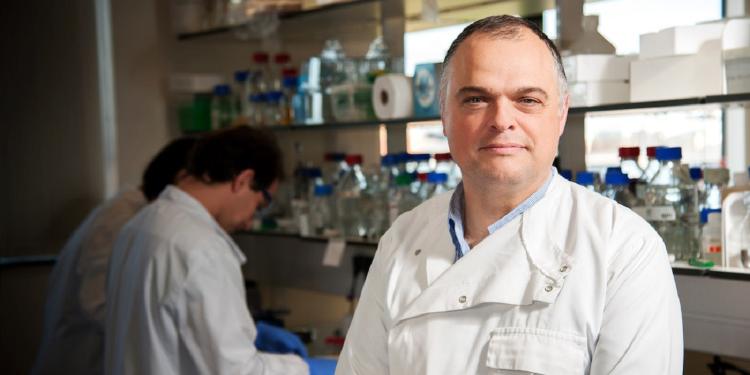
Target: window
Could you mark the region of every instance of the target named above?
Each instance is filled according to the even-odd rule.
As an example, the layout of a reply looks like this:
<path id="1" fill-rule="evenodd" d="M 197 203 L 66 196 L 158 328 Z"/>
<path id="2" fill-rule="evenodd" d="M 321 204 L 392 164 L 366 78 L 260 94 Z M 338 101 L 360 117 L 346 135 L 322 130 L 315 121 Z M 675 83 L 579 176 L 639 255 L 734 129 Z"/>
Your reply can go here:
<path id="1" fill-rule="evenodd" d="M 697 107 L 689 109 L 588 114 L 586 118 L 585 140 L 587 169 L 596 170 L 618 164 L 617 148 L 621 146 L 641 146 L 645 154 L 645 147 L 653 145 L 683 146 L 684 161 L 692 165 L 718 165 L 722 162 L 723 122 L 721 108 Z M 599 30 L 616 48 L 618 54 L 633 54 L 639 51 L 639 35 L 678 25 L 689 25 L 723 18 L 722 0 L 602 0 L 585 2 L 584 15 L 599 15 Z M 451 42 L 467 24 L 452 26 L 417 32 L 405 33 L 405 71 L 411 76 L 417 63 L 441 61 Z M 433 152 L 441 147 L 447 148 L 440 122 L 409 124 L 407 128 L 407 147 L 410 152 Z M 542 22 L 544 31 L 552 38 L 556 38 L 557 16 L 555 8 L 543 12 Z"/>

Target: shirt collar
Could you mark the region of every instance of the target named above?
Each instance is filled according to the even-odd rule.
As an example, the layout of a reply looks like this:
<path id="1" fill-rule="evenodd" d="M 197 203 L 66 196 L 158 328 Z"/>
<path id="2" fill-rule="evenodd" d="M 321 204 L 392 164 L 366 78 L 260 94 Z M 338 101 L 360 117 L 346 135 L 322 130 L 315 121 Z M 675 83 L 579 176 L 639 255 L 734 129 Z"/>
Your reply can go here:
<path id="1" fill-rule="evenodd" d="M 464 196 L 463 183 L 461 182 L 456 188 L 450 200 L 448 218 L 448 225 L 452 240 L 456 248 L 456 261 L 466 254 L 470 249 L 468 243 L 464 237 L 463 215 L 465 203 L 464 202 Z M 543 198 L 557 172 L 555 167 L 551 167 L 551 172 L 545 182 L 541 187 L 525 200 L 504 216 L 487 228 L 490 235 L 523 213 Z"/>
<path id="2" fill-rule="evenodd" d="M 205 222 L 209 225 L 225 240 L 240 264 L 246 263 L 246 257 L 233 240 L 199 201 L 184 191 L 173 185 L 168 185 L 160 195 L 158 199 L 166 199 L 184 208 L 197 218 Z"/>

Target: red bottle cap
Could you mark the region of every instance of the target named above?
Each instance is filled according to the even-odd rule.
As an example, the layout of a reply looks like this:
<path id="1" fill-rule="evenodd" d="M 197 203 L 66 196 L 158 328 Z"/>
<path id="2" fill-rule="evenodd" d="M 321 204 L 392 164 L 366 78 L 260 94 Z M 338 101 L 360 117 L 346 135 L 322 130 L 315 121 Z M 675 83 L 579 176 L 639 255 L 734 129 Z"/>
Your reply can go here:
<path id="1" fill-rule="evenodd" d="M 640 148 L 638 147 L 622 147 L 618 149 L 618 153 L 620 158 L 637 158 L 640 154 Z"/>
<path id="2" fill-rule="evenodd" d="M 253 62 L 258 63 L 267 63 L 269 60 L 269 56 L 267 53 L 263 52 L 257 52 L 252 55 Z"/>
<path id="3" fill-rule="evenodd" d="M 450 153 L 438 153 L 434 155 L 435 160 L 438 161 L 443 161 L 452 160 L 452 157 Z"/>
<path id="4" fill-rule="evenodd" d="M 350 154 L 352 155 L 347 155 L 345 160 L 348 165 L 351 166 L 357 164 L 362 164 L 363 160 L 363 158 L 361 154 Z"/>
<path id="5" fill-rule="evenodd" d="M 285 64 L 291 61 L 291 58 L 289 54 L 285 53 L 280 53 L 275 55 L 274 60 L 277 64 Z"/>

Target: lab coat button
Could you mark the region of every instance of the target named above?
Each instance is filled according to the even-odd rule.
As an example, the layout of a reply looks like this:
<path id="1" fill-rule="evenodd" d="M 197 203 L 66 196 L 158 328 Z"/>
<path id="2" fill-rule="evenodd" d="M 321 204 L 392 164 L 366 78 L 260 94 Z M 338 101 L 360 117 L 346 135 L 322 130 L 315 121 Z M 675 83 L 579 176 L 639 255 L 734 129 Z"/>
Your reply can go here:
<path id="1" fill-rule="evenodd" d="M 421 253 L 421 249 L 417 249 L 414 253 L 415 256 L 417 256 Z"/>
<path id="2" fill-rule="evenodd" d="M 552 285 L 548 285 L 545 287 L 545 291 L 547 292 L 551 292 L 554 288 Z"/>
<path id="3" fill-rule="evenodd" d="M 466 302 L 467 299 L 466 296 L 460 296 L 458 301 L 460 302 L 458 303 L 462 303 L 462 304 Z"/>
<path id="4" fill-rule="evenodd" d="M 562 265 L 559 270 L 562 273 L 564 273 L 568 271 L 569 267 L 566 265 Z"/>

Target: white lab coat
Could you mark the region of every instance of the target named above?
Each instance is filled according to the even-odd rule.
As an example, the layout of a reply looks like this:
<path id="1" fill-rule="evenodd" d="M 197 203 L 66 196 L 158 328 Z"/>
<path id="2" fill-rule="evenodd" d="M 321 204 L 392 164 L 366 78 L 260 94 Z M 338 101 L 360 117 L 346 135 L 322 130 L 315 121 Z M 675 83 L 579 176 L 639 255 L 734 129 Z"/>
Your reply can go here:
<path id="1" fill-rule="evenodd" d="M 335 374 L 526 374 L 531 373 L 560 375 L 577 374 L 681 374 L 683 349 L 680 305 L 663 241 L 647 223 L 628 209 L 555 175 L 545 196 L 523 214 L 486 238 L 454 264 L 455 250 L 449 234 L 447 220 L 450 193 L 434 198 L 400 217 L 382 239 L 361 295 Z"/>
<path id="2" fill-rule="evenodd" d="M 141 191 L 133 189 L 124 191 L 92 211 L 69 239 L 59 254 L 57 261 L 49 280 L 48 294 L 44 314 L 44 324 L 42 341 L 32 374 L 101 374 L 103 370 L 104 316 L 106 272 L 114 241 L 120 230 L 147 202 Z"/>
<path id="3" fill-rule="evenodd" d="M 247 307 L 241 266 L 245 261 L 244 255 L 233 241 L 198 201 L 176 187 L 168 186 L 158 199 L 144 209 L 125 226 L 118 237 L 110 265 L 107 289 L 109 298 L 107 304 L 105 373 L 114 375 L 225 374 L 282 374 L 287 375 L 308 374 L 307 364 L 298 356 L 261 353 L 254 348 L 256 329 Z"/>

